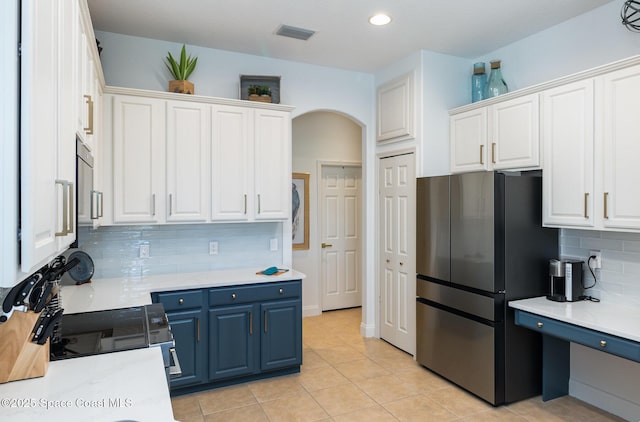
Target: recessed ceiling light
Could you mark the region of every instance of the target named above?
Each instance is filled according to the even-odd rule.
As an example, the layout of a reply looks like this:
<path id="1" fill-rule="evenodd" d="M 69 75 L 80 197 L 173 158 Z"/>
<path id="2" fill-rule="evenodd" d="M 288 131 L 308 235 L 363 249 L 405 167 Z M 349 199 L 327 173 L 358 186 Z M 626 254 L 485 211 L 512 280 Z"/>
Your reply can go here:
<path id="1" fill-rule="evenodd" d="M 373 25 L 380 26 L 385 25 L 391 22 L 391 18 L 388 15 L 384 14 L 377 14 L 369 18 L 369 22 Z"/>

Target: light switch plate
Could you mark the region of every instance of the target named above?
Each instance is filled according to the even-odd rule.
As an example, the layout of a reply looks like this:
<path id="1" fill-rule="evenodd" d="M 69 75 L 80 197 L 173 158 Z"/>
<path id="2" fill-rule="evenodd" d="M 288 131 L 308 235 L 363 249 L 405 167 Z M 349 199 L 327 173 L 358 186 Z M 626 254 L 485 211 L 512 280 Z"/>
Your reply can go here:
<path id="1" fill-rule="evenodd" d="M 278 249 L 278 240 L 277 238 L 274 238 L 270 239 L 270 250 L 273 251 L 277 251 Z"/>
<path id="2" fill-rule="evenodd" d="M 210 241 L 209 244 L 209 255 L 217 255 L 218 253 L 218 242 L 216 241 Z"/>

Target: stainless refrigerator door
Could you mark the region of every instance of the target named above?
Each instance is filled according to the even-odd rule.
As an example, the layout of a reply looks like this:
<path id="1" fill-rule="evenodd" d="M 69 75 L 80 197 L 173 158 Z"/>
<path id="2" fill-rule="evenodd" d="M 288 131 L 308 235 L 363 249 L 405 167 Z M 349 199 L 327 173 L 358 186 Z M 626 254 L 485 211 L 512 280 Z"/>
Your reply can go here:
<path id="1" fill-rule="evenodd" d="M 450 231 L 449 208 L 449 176 L 438 176 L 440 177 L 417 178 L 417 204 L 416 227 L 417 232 L 416 243 L 416 273 L 448 282 L 450 277 Z"/>
<path id="2" fill-rule="evenodd" d="M 495 292 L 495 274 L 494 267 L 495 263 L 494 196 L 494 178 L 498 176 L 493 172 L 478 172 L 455 175 L 451 176 L 451 282 L 456 284 L 470 287 L 489 292 Z"/>
<path id="3" fill-rule="evenodd" d="M 416 310 L 417 316 L 417 353 L 416 358 L 419 363 L 477 395 L 492 404 L 496 404 L 495 339 L 495 328 L 428 305 L 418 301 Z"/>

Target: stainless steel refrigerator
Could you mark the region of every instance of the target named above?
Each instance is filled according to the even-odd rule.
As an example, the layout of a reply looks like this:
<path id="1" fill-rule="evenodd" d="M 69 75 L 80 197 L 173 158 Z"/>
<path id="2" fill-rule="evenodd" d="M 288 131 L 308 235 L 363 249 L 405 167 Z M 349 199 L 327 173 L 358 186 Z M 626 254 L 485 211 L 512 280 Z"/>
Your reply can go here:
<path id="1" fill-rule="evenodd" d="M 509 403 L 539 394 L 541 390 L 541 339 L 539 334 L 514 325 L 514 312 L 507 305 L 508 300 L 546 295 L 548 260 L 558 256 L 558 230 L 542 227 L 541 172 L 510 173 L 492 172 L 478 172 L 439 177 L 417 178 L 417 237 L 416 250 L 417 288 L 417 359 L 419 363 L 494 405 Z"/>

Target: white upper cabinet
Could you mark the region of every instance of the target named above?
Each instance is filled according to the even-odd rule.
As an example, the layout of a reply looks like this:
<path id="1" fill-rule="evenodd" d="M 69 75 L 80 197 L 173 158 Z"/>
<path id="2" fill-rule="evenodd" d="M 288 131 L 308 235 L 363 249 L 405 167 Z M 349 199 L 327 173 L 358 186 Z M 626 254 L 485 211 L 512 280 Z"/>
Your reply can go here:
<path id="1" fill-rule="evenodd" d="M 515 98 L 483 107 L 478 107 L 450 115 L 450 125 L 451 171 L 454 173 L 484 170 L 519 169 L 531 169 L 540 167 L 539 112 L 538 93 Z"/>
<path id="2" fill-rule="evenodd" d="M 212 169 L 212 199 L 212 219 L 219 221 L 246 221 L 250 219 L 249 213 L 253 208 L 253 167 L 252 163 L 253 151 L 253 110 L 241 107 L 221 105 L 212 105 L 212 153 L 211 157 Z"/>
<path id="3" fill-rule="evenodd" d="M 489 162 L 490 168 L 495 169 L 534 168 L 540 166 L 539 151 L 539 106 L 538 93 L 494 104 L 489 107 L 488 123 L 489 135 L 487 146 L 490 158 Z"/>
<path id="4" fill-rule="evenodd" d="M 451 172 L 468 172 L 485 170 L 487 167 L 487 155 L 486 151 L 487 137 L 487 108 L 480 108 L 451 116 L 450 121 Z"/>
<path id="5" fill-rule="evenodd" d="M 112 97 L 112 119 L 113 131 L 112 136 L 113 194 L 113 223 L 162 223 L 165 210 L 165 101 L 152 98 L 116 95 Z"/>
<path id="6" fill-rule="evenodd" d="M 604 228 L 640 230 L 640 133 L 638 129 L 640 106 L 640 66 L 636 66 L 607 74 L 602 77 L 602 96 L 596 104 L 603 107 L 602 147 L 603 167 L 602 211 Z"/>
<path id="7" fill-rule="evenodd" d="M 105 133 L 111 140 L 104 156 L 105 176 L 105 196 L 113 198 L 113 211 L 106 209 L 103 224 L 150 224 L 269 220 L 280 221 L 290 219 L 291 169 L 291 130 L 290 107 L 275 105 L 244 106 L 245 101 L 198 97 L 193 101 L 187 95 L 115 88 L 107 88 L 106 127 Z"/>
<path id="8" fill-rule="evenodd" d="M 66 25 L 70 25 L 72 9 L 70 3 L 59 0 L 43 1 L 22 1 L 21 128 L 21 157 L 29 157 L 21 161 L 20 177 L 21 189 L 21 271 L 28 273 L 45 263 L 75 240 L 74 226 L 75 210 L 75 138 L 69 109 L 73 107 L 69 95 L 71 79 L 64 72 L 72 73 L 67 61 L 58 59 L 67 52 L 68 33 Z"/>
<path id="9" fill-rule="evenodd" d="M 279 219 L 284 220 L 291 217 L 291 193 L 292 189 L 291 180 L 291 128 L 290 113 L 282 111 L 255 109 L 254 138 L 255 199 L 257 203 L 254 207 L 256 219 L 265 220 Z"/>
<path id="10" fill-rule="evenodd" d="M 541 120 L 543 152 L 543 225 L 548 226 L 577 227 L 594 227 L 594 201 L 595 196 L 594 185 L 594 80 L 588 79 L 542 92 L 542 116 Z"/>
<path id="11" fill-rule="evenodd" d="M 183 101 L 167 101 L 167 166 L 166 170 L 167 186 L 167 211 L 166 218 L 167 222 L 204 222 L 209 218 L 210 174 L 210 151 L 211 121 L 210 108 L 209 104 L 194 103 Z"/>
<path id="12" fill-rule="evenodd" d="M 378 87 L 377 92 L 377 141 L 381 142 L 386 141 L 390 142 L 415 138 L 415 117 L 413 73 L 409 73 Z"/>

